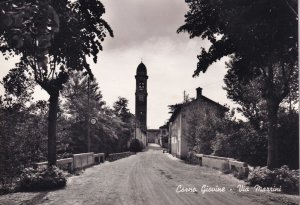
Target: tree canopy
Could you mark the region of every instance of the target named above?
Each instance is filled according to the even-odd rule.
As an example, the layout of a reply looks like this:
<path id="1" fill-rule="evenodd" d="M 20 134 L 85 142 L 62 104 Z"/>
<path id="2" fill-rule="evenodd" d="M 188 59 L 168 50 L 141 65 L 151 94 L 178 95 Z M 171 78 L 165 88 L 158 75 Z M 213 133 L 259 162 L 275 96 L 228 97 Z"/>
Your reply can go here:
<path id="1" fill-rule="evenodd" d="M 92 56 L 95 63 L 97 62 L 97 55 L 102 49 L 101 43 L 107 35 L 114 36 L 110 27 L 102 17 L 105 11 L 104 7 L 100 1 L 94 0 L 77 0 L 73 1 L 63 0 L 39 0 L 31 1 L 27 0 L 25 1 L 1 1 L 0 40 L 0 51 L 8 57 L 15 54 L 20 56 L 20 62 L 16 64 L 16 68 L 11 70 L 4 79 L 5 89 L 13 94 L 21 94 L 26 88 L 26 83 L 33 81 L 42 87 L 50 96 L 49 102 L 48 135 L 48 163 L 52 165 L 56 164 L 56 126 L 58 107 L 58 101 L 59 93 L 68 79 L 70 71 L 81 71 L 93 78 L 89 64 L 87 62 L 87 56 Z"/>
<path id="2" fill-rule="evenodd" d="M 220 0 L 211 0 L 207 1 L 201 0 L 193 0 L 188 3 L 190 9 L 185 16 L 185 24 L 179 28 L 177 32 L 188 32 L 191 38 L 200 37 L 203 39 L 207 38 L 212 44 L 208 51 L 203 48 L 201 53 L 198 57 L 199 61 L 193 76 L 198 76 L 200 72 L 205 72 L 210 65 L 224 56 L 233 54 L 240 59 L 241 68 L 240 72 L 241 76 L 252 73 L 254 69 L 268 66 L 275 59 L 293 63 L 297 61 L 298 23 L 298 16 L 293 12 L 297 10 L 297 1 L 291 0 L 274 1 L 268 0 L 245 0 L 241 1 L 235 0 L 224 1 Z"/>
<path id="3" fill-rule="evenodd" d="M 107 34 L 114 36 L 110 26 L 101 17 L 105 11 L 104 7 L 99 1 L 93 0 L 92 1 L 80 0 L 71 2 L 66 0 L 61 1 L 55 0 L 38 0 L 36 1 L 21 1 L 2 3 L 4 5 L 1 15 L 3 19 L 1 23 L 0 38 L 1 43 L 0 50 L 7 55 L 12 54 L 21 55 L 21 60 L 16 66 L 19 76 L 22 74 L 26 79 L 32 76 L 39 85 L 48 92 L 53 92 L 54 90 L 61 89 L 61 85 L 66 81 L 68 70 L 83 70 L 92 75 L 86 56 L 92 56 L 95 63 L 97 62 L 97 55 L 102 49 L 101 42 Z M 16 70 L 12 70 L 4 81 L 9 82 L 16 78 Z"/>
<path id="4" fill-rule="evenodd" d="M 249 104 L 245 104 L 244 93 L 249 91 L 256 92 L 255 89 L 258 89 L 266 103 L 265 110 L 268 123 L 268 168 L 274 168 L 279 166 L 277 159 L 279 153 L 277 131 L 278 112 L 280 103 L 289 96 L 295 96 L 295 91 L 294 87 L 298 87 L 298 83 L 295 78 L 298 74 L 298 24 L 297 1 L 293 0 L 283 0 L 279 1 L 263 0 L 230 0 L 226 1 L 218 0 L 192 0 L 188 2 L 189 10 L 185 16 L 185 24 L 179 28 L 177 32 L 188 32 L 191 38 L 197 37 L 206 38 L 210 41 L 211 45 L 208 50 L 202 49 L 201 53 L 197 56 L 199 61 L 193 76 L 198 76 L 201 72 L 205 73 L 209 66 L 220 59 L 225 56 L 229 56 L 231 62 L 227 65 L 229 69 L 225 79 L 227 93 L 230 98 L 239 103 L 247 109 L 258 109 L 257 105 L 254 100 Z M 251 87 L 251 83 L 256 85 Z M 259 111 L 263 111 L 261 106 Z"/>

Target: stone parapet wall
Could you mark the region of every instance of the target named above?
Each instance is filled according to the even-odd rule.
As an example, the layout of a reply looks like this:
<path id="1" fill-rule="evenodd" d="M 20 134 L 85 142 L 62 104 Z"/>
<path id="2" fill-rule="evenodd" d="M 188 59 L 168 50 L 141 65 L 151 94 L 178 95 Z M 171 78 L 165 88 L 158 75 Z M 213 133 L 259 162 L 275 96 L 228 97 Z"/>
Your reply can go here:
<path id="1" fill-rule="evenodd" d="M 96 153 L 96 154 L 92 152 L 89 153 L 85 153 L 75 154 L 74 153 L 73 158 L 69 158 L 61 159 L 57 160 L 57 167 L 65 171 L 71 172 L 89 167 L 98 164 L 103 163 L 106 161 L 104 160 L 113 161 L 135 154 L 132 152 L 112 153 L 107 156 L 109 157 L 105 158 L 105 153 Z M 42 162 L 34 164 L 34 168 L 38 168 L 39 169 L 48 167 L 48 162 L 46 161 L 47 162 Z"/>
<path id="2" fill-rule="evenodd" d="M 73 157 L 74 169 L 80 169 L 88 167 L 94 165 L 94 153 L 92 152 L 88 153 L 74 154 Z"/>
<path id="3" fill-rule="evenodd" d="M 230 172 L 234 174 L 234 176 L 238 177 L 239 178 L 243 178 L 247 177 L 249 173 L 249 169 L 247 163 L 238 161 L 232 158 L 221 157 L 209 155 L 199 154 L 194 154 L 192 157 L 190 154 L 190 158 L 193 163 L 197 163 L 201 166 L 205 166 L 213 168 L 220 170 L 224 172 Z"/>
<path id="4" fill-rule="evenodd" d="M 65 171 L 72 172 L 76 170 L 85 168 L 98 164 L 105 162 L 105 154 L 103 153 L 99 153 L 95 154 L 92 152 L 88 153 L 75 154 L 74 153 L 73 158 L 69 158 L 61 159 L 57 160 L 57 167 Z M 34 166 L 34 168 L 39 168 L 39 169 L 48 167 L 48 163 L 47 161 L 45 162 L 36 163 Z"/>
<path id="5" fill-rule="evenodd" d="M 105 154 L 103 153 L 97 153 L 99 154 L 94 154 L 94 160 L 95 164 L 98 164 L 106 162 L 105 161 Z"/>
<path id="6" fill-rule="evenodd" d="M 228 169 L 229 167 L 229 158 L 219 157 L 207 155 L 203 155 L 201 156 L 202 166 L 206 166 L 217 169 L 221 170 Z"/>
<path id="7" fill-rule="evenodd" d="M 233 159 L 229 160 L 229 168 L 231 172 L 235 175 L 240 176 L 248 176 L 249 172 L 249 168 L 247 163 L 238 161 Z"/>
<path id="8" fill-rule="evenodd" d="M 73 158 L 64 158 L 66 159 L 61 159 L 57 160 L 57 167 L 58 167 L 63 170 L 65 171 L 69 171 L 70 172 L 74 170 L 73 162 Z M 47 161 L 45 162 L 36 163 L 34 166 L 34 168 L 39 168 L 39 169 L 43 168 L 47 168 L 48 167 L 48 163 Z"/>
<path id="9" fill-rule="evenodd" d="M 71 172 L 74 170 L 73 158 L 67 158 L 63 159 L 57 160 L 57 165 L 60 169 Z"/>

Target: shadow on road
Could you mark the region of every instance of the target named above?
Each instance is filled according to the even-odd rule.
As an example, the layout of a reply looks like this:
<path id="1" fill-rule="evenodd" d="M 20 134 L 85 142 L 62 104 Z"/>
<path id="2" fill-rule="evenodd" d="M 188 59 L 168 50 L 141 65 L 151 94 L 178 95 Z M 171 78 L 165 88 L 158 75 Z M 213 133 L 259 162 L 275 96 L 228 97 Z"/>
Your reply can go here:
<path id="1" fill-rule="evenodd" d="M 39 204 L 45 200 L 45 196 L 49 193 L 47 192 L 42 192 L 40 193 L 36 196 L 29 200 L 25 201 L 22 202 L 21 205 L 35 205 Z"/>

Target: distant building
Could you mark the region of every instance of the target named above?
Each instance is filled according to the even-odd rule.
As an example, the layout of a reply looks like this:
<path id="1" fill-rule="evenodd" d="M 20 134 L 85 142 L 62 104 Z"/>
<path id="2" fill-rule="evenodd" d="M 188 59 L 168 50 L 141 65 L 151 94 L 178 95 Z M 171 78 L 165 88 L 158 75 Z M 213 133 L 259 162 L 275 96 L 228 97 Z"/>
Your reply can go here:
<path id="1" fill-rule="evenodd" d="M 189 135 L 188 125 L 190 122 L 188 118 L 196 112 L 199 113 L 199 117 L 201 121 L 204 122 L 208 120 L 207 117 L 208 116 L 215 118 L 222 118 L 228 109 L 225 107 L 217 103 L 202 95 L 202 88 L 196 88 L 197 94 L 197 98 L 189 102 L 178 105 L 172 114 L 168 122 L 169 126 L 169 138 L 170 144 L 169 151 L 175 156 L 182 159 L 186 158 L 189 151 L 190 147 L 188 147 L 187 138 L 188 133 Z"/>
<path id="2" fill-rule="evenodd" d="M 168 148 L 169 140 L 169 128 L 168 124 L 166 124 L 160 127 L 159 128 L 159 142 L 160 146 L 164 148 Z"/>
<path id="3" fill-rule="evenodd" d="M 147 135 L 148 143 L 154 143 L 159 144 L 159 129 L 148 129 L 147 131 Z"/>
<path id="4" fill-rule="evenodd" d="M 138 66 L 137 69 L 135 78 L 136 80 L 135 104 L 135 119 L 136 117 L 135 124 L 136 124 L 135 129 L 135 138 L 140 140 L 146 147 L 147 143 L 147 95 L 148 97 L 147 88 L 147 79 L 148 79 L 146 66 L 141 62 Z"/>

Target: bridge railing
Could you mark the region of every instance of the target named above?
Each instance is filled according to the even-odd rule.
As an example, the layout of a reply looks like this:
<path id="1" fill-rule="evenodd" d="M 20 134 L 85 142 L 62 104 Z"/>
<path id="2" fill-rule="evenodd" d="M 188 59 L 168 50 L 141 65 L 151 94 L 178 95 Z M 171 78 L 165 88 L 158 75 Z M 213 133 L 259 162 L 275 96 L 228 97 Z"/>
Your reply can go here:
<path id="1" fill-rule="evenodd" d="M 107 158 L 105 158 L 105 154 L 103 153 L 98 153 L 88 152 L 90 153 L 86 153 L 74 154 L 72 158 L 61 159 L 57 160 L 57 166 L 61 169 L 69 172 L 73 172 L 73 171 L 82 169 L 98 164 L 103 163 L 107 160 L 108 161 L 114 161 L 123 158 L 127 157 L 134 154 L 133 152 L 129 152 L 113 153 L 109 154 Z M 49 165 L 47 161 L 45 162 L 41 162 L 34 165 L 35 168 L 45 168 Z"/>
<path id="2" fill-rule="evenodd" d="M 103 153 L 97 153 L 89 152 L 91 153 L 86 153 L 74 154 L 72 158 L 68 158 L 62 159 L 57 160 L 57 166 L 61 169 L 65 171 L 72 172 L 76 170 L 83 169 L 92 166 L 96 164 L 104 163 L 105 161 L 105 154 Z M 46 162 L 35 163 L 34 168 L 47 168 L 48 164 L 47 160 Z"/>

